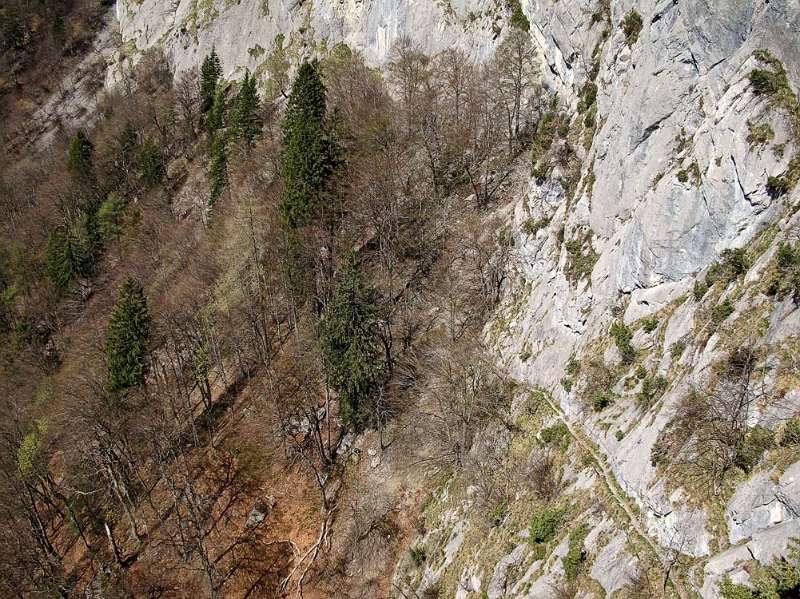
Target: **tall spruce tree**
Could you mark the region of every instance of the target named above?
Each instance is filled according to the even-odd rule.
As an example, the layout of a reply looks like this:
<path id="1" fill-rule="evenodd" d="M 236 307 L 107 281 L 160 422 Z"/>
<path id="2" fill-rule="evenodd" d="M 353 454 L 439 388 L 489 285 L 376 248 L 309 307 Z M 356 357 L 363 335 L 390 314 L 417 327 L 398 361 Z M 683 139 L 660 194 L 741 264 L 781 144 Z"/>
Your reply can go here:
<path id="1" fill-rule="evenodd" d="M 234 133 L 249 145 L 261 131 L 262 123 L 259 113 L 259 101 L 256 86 L 256 78 L 247 71 L 244 76 L 235 100 L 231 116 L 231 126 Z"/>
<path id="2" fill-rule="evenodd" d="M 81 211 L 73 220 L 51 232 L 45 252 L 45 273 L 60 291 L 66 291 L 74 280 L 80 277 L 87 277 L 92 275 L 98 253 L 100 249 L 100 239 L 97 229 L 96 218 L 93 212 Z"/>
<path id="3" fill-rule="evenodd" d="M 206 124 L 209 135 L 209 139 L 212 144 L 216 135 L 225 127 L 227 104 L 225 97 L 225 89 L 220 85 L 215 92 L 213 98 L 212 106 L 207 115 Z"/>
<path id="4" fill-rule="evenodd" d="M 92 143 L 86 133 L 80 128 L 71 141 L 68 149 L 67 166 L 68 171 L 75 181 L 81 183 L 86 183 L 92 180 L 92 157 L 94 148 Z"/>
<path id="5" fill-rule="evenodd" d="M 106 351 L 109 377 L 108 384 L 109 391 L 121 391 L 140 384 L 145 378 L 145 359 L 150 329 L 150 318 L 145 295 L 141 286 L 136 280 L 129 278 L 122 286 L 116 306 L 109 321 L 106 340 Z"/>
<path id="6" fill-rule="evenodd" d="M 330 178 L 338 163 L 338 148 L 329 131 L 326 122 L 326 91 L 320 76 L 318 62 L 314 61 L 302 64 L 293 83 L 282 126 L 283 138 L 283 175 L 284 189 L 279 208 L 290 229 L 306 225 L 318 214 L 324 200 Z"/>
<path id="7" fill-rule="evenodd" d="M 142 144 L 138 154 L 139 174 L 146 189 L 151 189 L 160 183 L 163 177 L 163 157 L 161 149 L 153 138 L 147 137 Z"/>
<path id="8" fill-rule="evenodd" d="M 369 413 L 372 401 L 380 385 L 385 366 L 381 352 L 378 328 L 379 318 L 379 309 L 376 292 L 362 271 L 354 255 L 350 254 L 346 259 L 336 290 L 320 321 L 319 334 L 320 345 L 323 357 L 323 368 L 328 384 L 340 395 L 340 415 L 343 421 L 352 426 L 357 427 L 363 424 Z"/>
<path id="9" fill-rule="evenodd" d="M 221 64 L 218 55 L 213 47 L 211 53 L 205 57 L 201 69 L 200 95 L 201 105 L 201 110 L 204 114 L 209 111 L 214 103 L 214 99 L 222 72 Z"/>
<path id="10" fill-rule="evenodd" d="M 209 205 L 213 205 L 223 191 L 227 178 L 227 142 L 225 134 L 221 132 L 214 137 L 212 144 L 209 168 L 210 192 Z"/>

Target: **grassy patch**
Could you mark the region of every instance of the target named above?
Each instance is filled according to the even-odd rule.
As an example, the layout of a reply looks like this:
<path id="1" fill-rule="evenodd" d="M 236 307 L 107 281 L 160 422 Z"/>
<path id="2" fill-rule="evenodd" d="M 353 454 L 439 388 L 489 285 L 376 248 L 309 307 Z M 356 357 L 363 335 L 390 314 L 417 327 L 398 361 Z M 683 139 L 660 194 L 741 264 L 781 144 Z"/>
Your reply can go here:
<path id="1" fill-rule="evenodd" d="M 753 148 L 766 145 L 774 139 L 775 134 L 771 126 L 767 123 L 756 125 L 748 121 L 748 130 L 747 141 L 750 147 Z"/>
<path id="2" fill-rule="evenodd" d="M 587 230 L 584 235 L 579 238 L 568 240 L 565 244 L 568 256 L 565 273 L 568 279 L 573 283 L 577 283 L 582 279 L 590 275 L 599 257 L 593 248 L 591 238 L 592 234 L 591 230 Z"/>

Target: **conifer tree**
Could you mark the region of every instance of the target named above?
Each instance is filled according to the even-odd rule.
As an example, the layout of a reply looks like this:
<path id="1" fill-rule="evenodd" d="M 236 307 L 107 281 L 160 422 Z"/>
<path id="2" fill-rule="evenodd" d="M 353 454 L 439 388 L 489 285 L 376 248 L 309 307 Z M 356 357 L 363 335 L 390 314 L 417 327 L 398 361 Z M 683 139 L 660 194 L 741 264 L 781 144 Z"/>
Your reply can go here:
<path id="1" fill-rule="evenodd" d="M 249 145 L 261 131 L 262 124 L 259 112 L 259 101 L 256 86 L 256 78 L 247 71 L 242 81 L 234 103 L 231 118 L 231 125 L 235 134 L 240 137 Z"/>
<path id="2" fill-rule="evenodd" d="M 60 291 L 66 291 L 75 278 L 92 276 L 96 259 L 100 244 L 97 229 L 96 220 L 93 213 L 81 212 L 73 221 L 64 226 L 58 228 L 50 234 L 45 254 L 45 271 L 47 275 Z"/>
<path id="3" fill-rule="evenodd" d="M 214 47 L 211 52 L 204 60 L 201 69 L 200 95 L 201 103 L 201 110 L 204 114 L 211 109 L 222 72 L 220 61 Z"/>
<path id="4" fill-rule="evenodd" d="M 221 194 L 227 179 L 227 141 L 224 133 L 220 133 L 214 137 L 212 144 L 209 171 L 209 177 L 211 188 L 210 192 L 209 205 L 213 205 Z"/>
<path id="5" fill-rule="evenodd" d="M 220 85 L 214 94 L 212 106 L 208 113 L 206 122 L 207 128 L 212 145 L 214 138 L 217 134 L 225 125 L 225 119 L 227 106 L 225 98 L 225 91 Z"/>
<path id="6" fill-rule="evenodd" d="M 338 162 L 338 149 L 326 125 L 326 91 L 320 76 L 318 62 L 302 63 L 292 86 L 282 127 L 283 133 L 283 173 L 284 189 L 280 205 L 281 213 L 291 229 L 306 225 L 320 211 L 330 178 Z"/>
<path id="7" fill-rule="evenodd" d="M 51 281 L 60 291 L 64 291 L 69 288 L 74 276 L 68 235 L 64 229 L 58 228 L 50 233 L 45 253 L 45 271 L 48 277 Z"/>
<path id="8" fill-rule="evenodd" d="M 109 321 L 106 340 L 106 353 L 108 365 L 108 387 L 110 391 L 121 391 L 140 384 L 144 380 L 145 370 L 145 358 L 150 328 L 150 318 L 145 295 L 141 286 L 136 280 L 129 278 L 122 286 L 116 306 Z"/>
<path id="9" fill-rule="evenodd" d="M 78 182 L 84 183 L 90 180 L 92 175 L 92 156 L 94 148 L 86 133 L 81 129 L 75 135 L 71 141 L 68 149 L 67 164 L 68 173 Z"/>
<path id="10" fill-rule="evenodd" d="M 152 138 L 147 137 L 144 141 L 140 150 L 138 158 L 140 176 L 144 184 L 146 189 L 151 189 L 161 182 L 163 174 L 163 158 L 160 149 Z"/>
<path id="11" fill-rule="evenodd" d="M 354 255 L 350 254 L 345 261 L 340 280 L 320 322 L 319 333 L 320 345 L 323 357 L 323 369 L 328 383 L 340 395 L 340 415 L 343 421 L 356 427 L 362 424 L 369 412 L 370 402 L 380 385 L 384 366 L 381 355 L 378 331 L 379 311 L 376 292 L 363 273 Z"/>

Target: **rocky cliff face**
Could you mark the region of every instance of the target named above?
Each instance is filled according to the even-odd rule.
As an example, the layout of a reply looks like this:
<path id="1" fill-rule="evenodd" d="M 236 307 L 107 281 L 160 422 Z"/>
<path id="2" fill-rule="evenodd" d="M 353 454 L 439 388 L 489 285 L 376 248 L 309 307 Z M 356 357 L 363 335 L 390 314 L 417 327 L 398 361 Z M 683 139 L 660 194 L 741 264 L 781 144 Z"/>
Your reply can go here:
<path id="1" fill-rule="evenodd" d="M 774 258 L 782 241 L 796 242 L 800 228 L 797 191 L 776 189 L 779 180 L 791 182 L 799 143 L 791 115 L 795 82 L 800 81 L 800 6 L 795 0 L 679 1 L 522 0 L 545 86 L 556 92 L 572 124 L 584 118 L 588 81 L 596 84 L 595 118 L 578 147 L 578 167 L 571 170 L 556 163 L 549 175 L 532 177 L 519 191 L 513 214 L 517 258 L 504 303 L 486 333 L 506 367 L 528 388 L 543 391 L 556 408 L 546 422 L 561 418 L 574 426 L 595 466 L 580 461 L 578 452 L 566 455 L 568 490 L 583 496 L 595 493 L 627 507 L 612 514 L 587 511 L 584 549 L 594 561 L 590 575 L 607 594 L 623 596 L 642 556 L 639 529 L 657 544 L 655 552 L 663 562 L 679 554 L 698 559 L 686 563 L 682 582 L 705 597 L 718 597 L 717 583 L 725 574 L 746 581 L 745 562 L 785 553 L 789 538 L 800 534 L 800 457 L 776 447 L 732 488 L 706 499 L 653 457 L 673 429 L 677 406 L 692 390 L 707 386 L 727 353 L 743 345 L 756 346 L 766 391 L 748 412 L 748 423 L 779 431 L 800 406 L 800 386 L 796 377 L 800 312 L 791 294 L 769 291 L 783 275 Z M 363 51 L 369 62 L 380 65 L 399 36 L 408 35 L 430 54 L 455 44 L 479 60 L 488 58 L 503 35 L 500 4 L 487 0 L 393 2 L 388 0 L 292 1 L 119 0 L 117 13 L 127 55 L 161 43 L 178 71 L 195 65 L 215 45 L 228 76 L 244 66 L 257 72 L 281 33 L 295 57 L 317 54 L 341 41 Z M 429 511 L 429 529 L 419 543 L 430 548 L 426 565 L 401 563 L 397 583 L 420 590 L 450 580 L 460 596 L 544 597 L 553 593 L 571 543 L 566 536 L 547 559 L 534 555 L 523 519 L 517 536 L 496 532 L 470 546 L 472 495 L 440 490 Z M 790 86 L 782 100 L 755 93 L 749 74 L 758 68 L 786 73 Z M 607 390 L 612 404 L 596 409 L 587 395 L 596 368 L 616 373 Z M 718 277 L 728 250 L 742 248 L 748 260 L 732 277 Z M 633 7 L 641 17 L 641 31 L 631 37 L 619 24 Z"/>

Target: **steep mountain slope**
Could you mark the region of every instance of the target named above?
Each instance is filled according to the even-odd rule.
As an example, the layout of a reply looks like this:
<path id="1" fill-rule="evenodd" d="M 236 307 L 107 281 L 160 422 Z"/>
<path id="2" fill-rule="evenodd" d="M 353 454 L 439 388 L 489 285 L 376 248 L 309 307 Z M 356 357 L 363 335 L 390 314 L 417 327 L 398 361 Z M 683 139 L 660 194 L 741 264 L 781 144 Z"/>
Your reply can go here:
<path id="1" fill-rule="evenodd" d="M 701 559 L 717 553 L 705 568 L 713 576 L 732 566 L 736 548 L 720 553 L 728 544 L 750 543 L 750 554 L 763 559 L 784 548 L 788 537 L 799 533 L 795 468 L 765 466 L 741 484 L 726 506 L 693 499 L 676 476 L 651 464 L 653 449 L 691 387 L 704 387 L 728 349 L 753 342 L 769 372 L 769 394 L 782 396 L 781 405 L 753 404 L 747 421 L 774 427 L 795 412 L 800 395 L 791 372 L 797 357 L 797 309 L 790 296 L 764 296 L 764 281 L 774 269 L 773 257 L 781 241 L 797 239 L 796 194 L 779 195 L 768 187 L 768 178 L 785 176 L 798 149 L 795 107 L 754 92 L 749 73 L 766 65 L 753 53 L 762 48 L 778 59 L 766 68 L 785 69 L 789 82 L 800 80 L 800 54 L 796 43 L 800 14 L 794 2 L 588 2 L 562 0 L 521 3 L 539 52 L 544 85 L 560 93 L 569 128 L 575 129 L 589 112 L 596 123 L 585 128 L 575 164 L 563 164 L 546 153 L 539 158 L 539 174 L 520 190 L 514 216 L 518 258 L 505 305 L 487 331 L 511 372 L 527 386 L 545 389 L 596 445 L 624 493 L 639 505 L 641 522 L 661 546 Z M 399 36 L 408 35 L 431 53 L 455 43 L 482 59 L 491 53 L 496 32 L 490 29 L 498 6 L 490 2 L 439 3 L 315 2 L 282 5 L 270 2 L 218 3 L 177 2 L 165 14 L 159 2 L 119 2 L 118 11 L 123 37 L 140 48 L 163 43 L 178 70 L 197 62 L 197 56 L 215 44 L 228 72 L 245 66 L 258 71 L 263 43 L 281 32 L 298 57 L 342 41 L 363 51 L 370 62 L 380 65 Z M 618 398 L 597 414 L 581 398 L 593 374 L 576 374 L 569 385 L 561 385 L 571 355 L 588 370 L 590 362 L 616 370 L 610 391 Z M 692 286 L 731 248 L 747 248 L 749 264 L 731 280 L 714 283 L 710 292 L 693 297 Z M 607 331 L 618 320 L 632 333 L 633 360 L 620 357 Z M 619 24 L 632 7 L 641 17 L 640 31 L 626 33 Z M 602 556 L 623 568 L 626 562 L 614 536 Z M 654 378 L 664 382 L 645 404 L 633 400 Z M 463 572 L 489 572 L 492 565 L 478 557 L 463 566 Z M 714 308 L 729 300 L 730 309 L 722 316 Z M 516 550 L 505 560 L 526 561 Z M 703 578 L 695 572 L 690 582 L 701 587 Z M 706 584 L 703 595 L 714 596 L 713 585 Z M 758 126 L 767 138 L 753 138 Z"/>
<path id="2" fill-rule="evenodd" d="M 361 51 L 370 65 L 382 67 L 396 42 L 406 35 L 428 54 L 459 46 L 476 60 L 487 60 L 509 32 L 507 6 L 523 12 L 535 47 L 541 86 L 527 101 L 546 99 L 549 106 L 533 130 L 532 153 L 517 164 L 522 175 L 505 193 L 513 198 L 511 209 L 498 209 L 515 242 L 502 302 L 484 331 L 498 363 L 515 381 L 511 426 L 486 425 L 471 453 L 493 457 L 491 485 L 523 464 L 528 478 L 542 455 L 560 472 L 552 508 L 542 508 L 543 498 L 521 487 L 486 508 L 483 489 L 456 472 L 431 493 L 420 532 L 395 570 L 391 593 L 401 596 L 492 597 L 635 596 L 644 575 L 656 578 L 665 596 L 720 597 L 719 583 L 728 575 L 737 583 L 751 579 L 754 559 L 764 564 L 791 551 L 790 538 L 800 536 L 800 450 L 792 436 L 800 403 L 800 275 L 800 191 L 800 104 L 796 95 L 800 78 L 800 6 L 794 0 L 696 1 L 523 0 L 517 4 L 485 0 L 393 2 L 364 0 L 289 2 L 250 0 L 119 0 L 116 11 L 123 43 L 113 73 L 151 47 L 163 47 L 176 72 L 191 69 L 214 47 L 229 78 L 250 68 L 276 96 L 284 87 L 274 63 L 324 55 L 340 42 Z"/>

